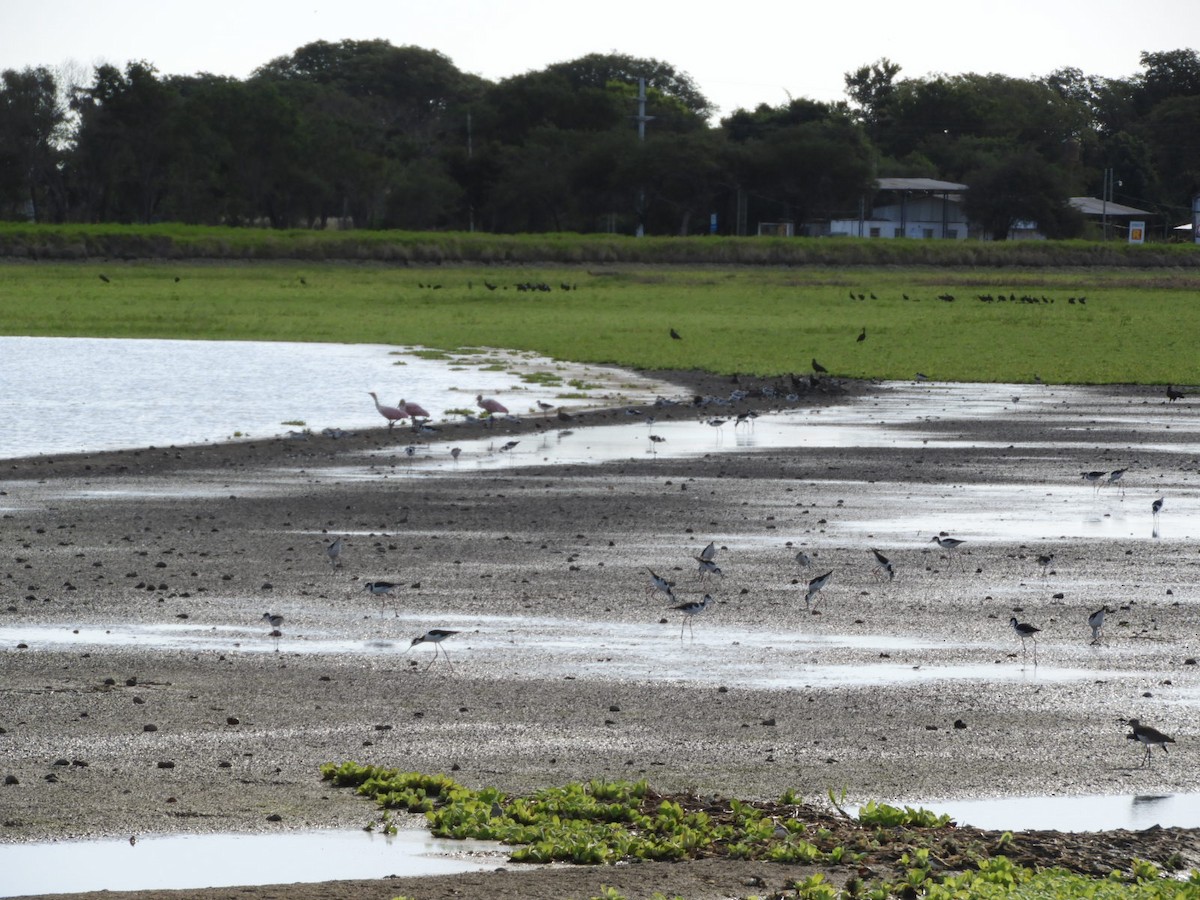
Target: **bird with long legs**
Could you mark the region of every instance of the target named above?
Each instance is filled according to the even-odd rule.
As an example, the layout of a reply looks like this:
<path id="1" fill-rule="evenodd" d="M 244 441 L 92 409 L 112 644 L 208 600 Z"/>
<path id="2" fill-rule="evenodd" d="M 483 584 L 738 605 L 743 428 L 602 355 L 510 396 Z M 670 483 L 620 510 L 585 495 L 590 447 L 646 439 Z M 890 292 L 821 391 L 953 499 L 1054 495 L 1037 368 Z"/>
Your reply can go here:
<path id="1" fill-rule="evenodd" d="M 648 594 L 653 595 L 656 591 L 660 591 L 666 594 L 672 601 L 675 599 L 673 591 L 675 583 L 664 578 L 658 575 L 651 569 L 646 567 L 651 579 L 651 584 L 647 591 Z"/>
<path id="2" fill-rule="evenodd" d="M 956 557 L 959 549 L 965 541 L 961 539 L 958 539 L 943 535 L 936 535 L 932 537 L 931 542 L 937 543 L 940 548 L 945 551 L 948 559 L 952 559 Z M 960 567 L 963 566 L 960 559 Z"/>
<path id="3" fill-rule="evenodd" d="M 1152 765 L 1152 746 L 1159 746 L 1163 749 L 1164 754 L 1168 754 L 1166 744 L 1175 742 L 1175 740 L 1157 729 L 1141 724 L 1139 720 L 1135 718 L 1126 719 L 1126 723 L 1133 730 L 1127 735 L 1127 739 L 1137 741 L 1145 746 L 1145 755 L 1141 766 L 1148 766 Z"/>
<path id="4" fill-rule="evenodd" d="M 429 412 L 419 404 L 414 402 L 409 402 L 402 398 L 398 406 L 411 420 L 415 431 L 419 426 L 418 420 L 427 420 L 431 417 Z"/>
<path id="5" fill-rule="evenodd" d="M 274 638 L 276 650 L 278 653 L 279 641 L 282 636 L 281 627 L 284 620 L 283 615 L 267 613 L 263 613 L 262 621 L 266 622 L 270 629 L 269 636 Z"/>
<path id="6" fill-rule="evenodd" d="M 394 427 L 396 423 L 408 417 L 408 414 L 402 409 L 398 407 L 381 404 L 375 392 L 367 392 L 373 399 L 376 409 L 388 422 L 389 429 Z"/>
<path id="7" fill-rule="evenodd" d="M 447 652 L 441 643 L 452 636 L 457 635 L 460 631 L 443 629 L 431 629 L 424 634 L 412 639 L 409 649 L 423 643 L 432 643 L 434 647 L 434 655 L 424 670 L 429 669 L 437 659 L 440 650 L 452 672 L 453 668 Z"/>
<path id="8" fill-rule="evenodd" d="M 1164 504 L 1164 498 L 1158 498 L 1153 501 L 1151 506 L 1153 526 L 1152 531 L 1152 537 L 1159 537 L 1159 516 Z"/>
<path id="9" fill-rule="evenodd" d="M 894 580 L 895 576 L 895 570 L 893 565 L 888 558 L 877 549 L 872 548 L 872 553 L 876 561 L 876 565 L 872 570 L 872 574 L 883 576 L 885 575 L 889 581 Z"/>
<path id="10" fill-rule="evenodd" d="M 381 614 L 383 611 L 386 598 L 390 596 L 398 586 L 394 583 L 386 581 L 372 581 L 364 584 L 363 589 L 374 596 L 381 597 Z"/>
<path id="11" fill-rule="evenodd" d="M 1128 467 L 1112 471 L 1108 474 L 1107 485 L 1118 487 L 1123 498 L 1125 495 L 1125 489 L 1123 481 L 1123 477 L 1128 470 Z"/>
<path id="12" fill-rule="evenodd" d="M 695 616 L 704 612 L 713 601 L 711 595 L 705 594 L 701 601 L 690 601 L 673 606 L 672 609 L 682 614 L 680 639 L 682 642 L 685 626 L 689 631 L 694 641 L 694 632 L 692 621 Z"/>
<path id="13" fill-rule="evenodd" d="M 1087 623 L 1092 632 L 1092 639 L 1091 644 L 1096 645 L 1100 644 L 1106 615 L 1108 611 L 1106 605 L 1087 616 Z"/>
<path id="14" fill-rule="evenodd" d="M 1037 558 L 1037 563 L 1041 569 L 1041 573 L 1043 578 L 1047 577 L 1048 570 L 1055 557 L 1054 552 L 1040 554 Z"/>
<path id="15" fill-rule="evenodd" d="M 493 398 L 484 398 L 481 394 L 477 394 L 476 402 L 479 407 L 488 413 L 488 422 L 489 428 L 494 421 L 494 416 L 506 414 L 510 411 L 505 406 Z"/>
<path id="16" fill-rule="evenodd" d="M 1014 616 L 1010 618 L 1010 625 L 1022 641 L 1023 655 L 1027 653 L 1026 642 L 1027 639 L 1033 641 L 1034 651 L 1033 656 L 1036 667 L 1038 661 L 1037 656 L 1037 643 L 1036 634 L 1040 633 L 1041 629 L 1031 624 L 1019 622 L 1017 618 Z"/>
<path id="17" fill-rule="evenodd" d="M 325 546 L 325 553 L 330 562 L 332 567 L 336 568 L 341 566 L 341 557 L 344 547 L 344 539 L 340 536 L 335 539 Z"/>
<path id="18" fill-rule="evenodd" d="M 1102 482 L 1108 473 L 1104 471 L 1094 470 L 1081 473 L 1082 479 L 1093 485 L 1094 492 L 1098 492 Z"/>
<path id="19" fill-rule="evenodd" d="M 825 573 L 810 580 L 808 583 L 805 596 L 806 608 L 811 608 L 813 599 L 822 590 L 826 587 L 833 573 L 833 569 Z"/>

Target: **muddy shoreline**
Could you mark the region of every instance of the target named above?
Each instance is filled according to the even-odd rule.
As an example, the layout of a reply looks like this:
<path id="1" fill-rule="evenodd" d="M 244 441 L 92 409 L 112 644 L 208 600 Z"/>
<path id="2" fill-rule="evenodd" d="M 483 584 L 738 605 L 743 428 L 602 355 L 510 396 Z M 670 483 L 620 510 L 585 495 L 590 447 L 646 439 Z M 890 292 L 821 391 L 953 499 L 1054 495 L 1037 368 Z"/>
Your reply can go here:
<path id="1" fill-rule="evenodd" d="M 0 472 L 0 600 L 3 772 L 17 781 L 0 788 L 0 842 L 161 833 L 363 827 L 374 810 L 319 780 L 318 764 L 348 760 L 450 774 L 464 783 L 519 792 L 590 777 L 644 778 L 662 792 L 772 800 L 790 789 L 817 803 L 832 789 L 854 800 L 918 801 L 949 797 L 1175 793 L 1200 791 L 1193 749 L 1200 619 L 1193 587 L 1200 562 L 1188 521 L 1198 482 L 1185 435 L 1196 429 L 1196 413 L 1181 405 L 1165 439 L 1159 401 L 1137 388 L 1101 389 L 1148 418 L 1143 426 L 1079 425 L 1090 412 L 1077 397 L 1028 414 L 942 420 L 929 426 L 955 439 L 902 448 L 816 448 L 404 478 L 379 462 L 378 452 L 410 441 L 383 428 L 344 440 L 263 441 L 5 461 Z M 762 893 L 747 882 L 758 870 L 700 864 L 324 885 L 323 897 L 448 896 L 483 877 L 490 896 L 565 896 L 619 884 L 631 898 L 661 891 L 692 897 Z M 995 488 L 1014 485 L 1080 512 L 1098 536 L 1015 539 L 971 535 L 957 559 L 942 554 L 929 537 Z M 784 382 L 654 373 L 680 384 L 679 404 L 659 416 L 698 417 L 696 398 L 748 394 L 722 414 L 778 408 Z M 928 510 L 921 532 L 885 547 L 898 567 L 895 582 L 872 574 L 870 518 Z M 169 628 L 213 643 L 173 648 L 100 638 L 74 647 L 18 636 L 22 629 L 161 635 Z M 695 642 L 680 639 L 681 618 L 648 592 L 647 566 L 668 574 L 682 602 L 711 592 L 716 605 L 694 622 Z M 1176 737 L 1171 754 L 1145 767 L 1117 721 L 1135 715 Z M 889 403 L 886 389 L 829 381 L 806 389 L 796 404 Z M 815 612 L 804 607 L 800 547 L 837 574 Z M 428 627 L 454 627 L 453 672 L 407 644 Z M 1126 496 L 1084 490 L 1079 472 L 1128 465 Z M 1040 665 L 1032 666 L 1006 623 L 1012 614 L 1041 625 Z M 1166 493 L 1175 516 L 1161 538 L 1149 540 L 1149 498 Z M 1105 643 L 1092 647 L 1080 617 L 1103 604 L 1113 609 Z M 712 539 L 725 577 L 701 583 L 692 556 Z M 529 417 L 488 433 L 513 439 L 560 425 Z M 258 621 L 265 610 L 285 615 L 278 651 Z M 361 587 L 382 578 L 401 585 L 383 605 Z M 340 568 L 331 567 L 323 546 L 334 534 L 347 536 Z M 620 422 L 616 410 L 579 415 L 571 428 Z M 1043 574 L 1034 560 L 1050 546 L 1056 562 Z M 863 672 L 858 680 L 829 680 L 838 670 Z"/>

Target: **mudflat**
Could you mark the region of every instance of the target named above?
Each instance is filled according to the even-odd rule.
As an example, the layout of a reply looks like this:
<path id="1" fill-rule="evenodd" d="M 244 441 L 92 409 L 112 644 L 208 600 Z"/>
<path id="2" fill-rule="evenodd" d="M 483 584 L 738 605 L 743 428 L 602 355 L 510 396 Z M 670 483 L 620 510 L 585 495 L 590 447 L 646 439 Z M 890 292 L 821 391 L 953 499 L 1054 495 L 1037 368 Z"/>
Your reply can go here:
<path id="1" fill-rule="evenodd" d="M 349 761 L 451 775 L 464 784 L 518 793 L 579 779 L 646 779 L 657 791 L 699 798 L 777 799 L 790 790 L 820 806 L 828 796 L 917 804 L 966 797 L 1197 792 L 1195 709 L 1199 699 L 1195 450 L 1200 414 L 1150 388 L 1057 388 L 1037 384 L 999 410 L 964 403 L 900 429 L 909 439 L 758 450 L 732 439 L 702 455 L 639 454 L 598 465 L 471 466 L 423 474 L 403 447 L 486 438 L 495 445 L 628 420 L 620 410 L 442 429 L 434 438 L 395 431 L 6 461 L 0 471 L 0 777 L 0 842 L 174 833 L 362 828 L 378 816 L 366 802 L 320 779 L 320 763 Z M 237 889 L 245 897 L 584 897 L 611 885 L 633 899 L 659 892 L 691 898 L 761 895 L 798 877 L 793 867 L 709 859 L 683 864 L 521 868 L 455 876 L 299 885 Z M 649 410 L 664 421 L 724 416 L 779 409 L 864 410 L 883 428 L 901 401 L 892 386 L 825 381 L 798 385 L 678 372 L 655 374 L 680 385 L 676 405 Z M 1089 840 L 1114 856 L 1200 860 L 1192 828 L 1044 840 L 1028 859 L 1051 864 L 1069 843 Z M 1126 739 L 1129 717 L 1173 735 L 1169 754 Z M 435 627 L 458 632 L 435 648 L 411 640 Z M 721 574 L 705 574 L 696 557 L 712 542 Z M 709 606 L 691 618 L 672 607 L 708 596 Z M 1086 619 L 1098 608 L 1109 610 L 1097 641 Z M 806 604 L 808 581 L 830 571 L 829 583 Z M 1041 629 L 1023 646 L 1010 618 Z M 672 598 L 654 589 L 649 570 L 674 583 Z M 954 552 L 933 541 L 939 534 L 964 540 Z M 889 558 L 895 577 L 877 568 L 873 548 Z M 397 586 L 382 596 L 363 587 L 381 580 Z M 340 536 L 343 550 L 335 562 L 326 550 Z M 218 888 L 172 896 L 227 896 Z M 276 637 L 264 614 L 282 615 Z"/>

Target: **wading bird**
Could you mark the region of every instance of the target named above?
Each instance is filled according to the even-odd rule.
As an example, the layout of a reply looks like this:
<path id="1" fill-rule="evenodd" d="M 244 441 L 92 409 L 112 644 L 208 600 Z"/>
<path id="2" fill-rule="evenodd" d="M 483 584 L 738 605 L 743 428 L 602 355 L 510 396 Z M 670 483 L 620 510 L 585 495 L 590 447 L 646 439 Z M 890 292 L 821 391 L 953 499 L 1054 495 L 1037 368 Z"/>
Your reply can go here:
<path id="1" fill-rule="evenodd" d="M 1159 498 L 1154 500 L 1151 507 L 1153 524 L 1152 537 L 1159 537 L 1159 515 L 1164 504 L 1164 498 Z"/>
<path id="2" fill-rule="evenodd" d="M 895 570 L 889 559 L 876 549 L 872 549 L 872 553 L 876 560 L 877 564 L 872 571 L 872 574 L 882 574 L 886 573 L 889 581 L 894 579 L 895 575 Z"/>
<path id="3" fill-rule="evenodd" d="M 656 591 L 660 591 L 666 594 L 672 600 L 674 600 L 673 588 L 676 583 L 663 578 L 647 567 L 652 583 L 646 592 L 652 595 Z"/>
<path id="4" fill-rule="evenodd" d="M 506 414 L 510 411 L 505 406 L 493 398 L 484 398 L 480 393 L 476 398 L 477 405 L 492 416 L 499 414 Z"/>
<path id="5" fill-rule="evenodd" d="M 341 564 L 340 558 L 344 545 L 344 541 L 342 537 L 338 537 L 326 546 L 325 551 L 328 558 L 333 567 L 339 567 Z"/>
<path id="6" fill-rule="evenodd" d="M 399 402 L 399 406 L 407 416 L 414 419 L 419 418 L 426 419 L 430 418 L 430 413 L 417 403 L 410 403 L 403 399 Z"/>
<path id="7" fill-rule="evenodd" d="M 694 631 L 692 628 L 692 620 L 695 616 L 704 612 L 712 601 L 711 595 L 705 594 L 704 598 L 700 601 L 690 601 L 672 607 L 673 609 L 682 613 L 683 617 L 681 624 L 681 630 L 680 639 L 683 639 L 684 628 L 687 627 L 694 641 Z"/>
<path id="8" fill-rule="evenodd" d="M 377 410 L 388 422 L 388 427 L 393 428 L 396 422 L 408 418 L 408 414 L 401 408 L 385 405 L 380 403 L 375 392 L 367 392 L 373 399 Z"/>
<path id="9" fill-rule="evenodd" d="M 457 630 L 431 629 L 424 634 L 413 639 L 409 649 L 422 643 L 432 643 L 435 649 L 433 657 L 427 665 L 426 670 L 437 660 L 439 648 L 452 672 L 453 667 L 449 659 L 447 651 L 440 646 L 441 642 L 459 633 Z"/>
<path id="10" fill-rule="evenodd" d="M 1125 721 L 1133 730 L 1126 737 L 1130 740 L 1136 740 L 1145 746 L 1145 755 L 1142 766 L 1150 766 L 1152 757 L 1151 748 L 1156 745 L 1162 747 L 1164 754 L 1168 753 L 1166 743 L 1175 743 L 1174 739 L 1152 727 L 1143 725 L 1135 717 Z"/>
<path id="11" fill-rule="evenodd" d="M 946 536 L 935 535 L 930 541 L 937 543 L 941 549 L 945 550 L 948 558 L 955 556 L 958 550 L 965 541 L 960 539 L 957 539 Z"/>
<path id="12" fill-rule="evenodd" d="M 1107 608 L 1103 606 L 1088 616 L 1087 623 L 1092 631 L 1092 644 L 1099 644 L 1103 629 Z"/>
<path id="13" fill-rule="evenodd" d="M 389 597 L 398 585 L 385 581 L 372 581 L 364 584 L 363 589 L 370 594 L 381 597 L 381 613 L 384 605 L 384 598 Z"/>
<path id="14" fill-rule="evenodd" d="M 1026 651 L 1026 639 L 1032 640 L 1034 647 L 1034 658 L 1035 666 L 1037 663 L 1037 641 L 1035 636 L 1041 629 L 1028 623 L 1020 623 L 1015 616 L 1010 618 L 1010 625 L 1022 641 L 1023 655 Z"/>
<path id="15" fill-rule="evenodd" d="M 807 609 L 810 606 L 813 599 L 828 583 L 833 572 L 831 570 L 810 580 L 807 587 L 805 600 Z"/>

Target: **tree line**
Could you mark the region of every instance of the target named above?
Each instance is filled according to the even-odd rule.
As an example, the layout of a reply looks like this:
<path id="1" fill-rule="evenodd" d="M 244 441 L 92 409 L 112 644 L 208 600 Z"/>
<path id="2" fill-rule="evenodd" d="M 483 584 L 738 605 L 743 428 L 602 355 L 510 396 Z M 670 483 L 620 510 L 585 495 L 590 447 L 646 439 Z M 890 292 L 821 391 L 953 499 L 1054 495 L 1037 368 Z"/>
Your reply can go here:
<path id="1" fill-rule="evenodd" d="M 616 54 L 593 54 L 494 82 L 463 72 L 438 51 L 375 40 L 312 43 L 266 63 L 245 80 L 207 74 L 161 76 L 149 62 L 97 66 L 86 84 L 72 84 L 50 66 L 0 72 L 0 218 L 46 222 L 231 224 L 282 228 L 340 226 L 418 230 L 683 234 L 720 233 L 747 233 L 760 221 L 806 222 L 857 216 L 879 176 L 930 177 L 968 183 L 967 213 L 998 238 L 1017 220 L 1035 220 L 1048 236 L 1078 236 L 1084 222 L 1064 201 L 1074 195 L 1099 196 L 1152 211 L 1166 222 L 1185 218 L 1200 179 L 1200 58 L 1193 49 L 1141 54 L 1141 71 L 1127 78 L 1102 78 L 1064 67 L 1036 80 L 977 73 L 902 78 L 900 67 L 886 58 L 845 73 L 846 100 L 829 103 L 799 98 L 782 105 L 740 109 L 713 124 L 713 107 L 690 77 L 661 61 Z M 637 117 L 644 107 L 644 138 L 639 138 Z"/>

